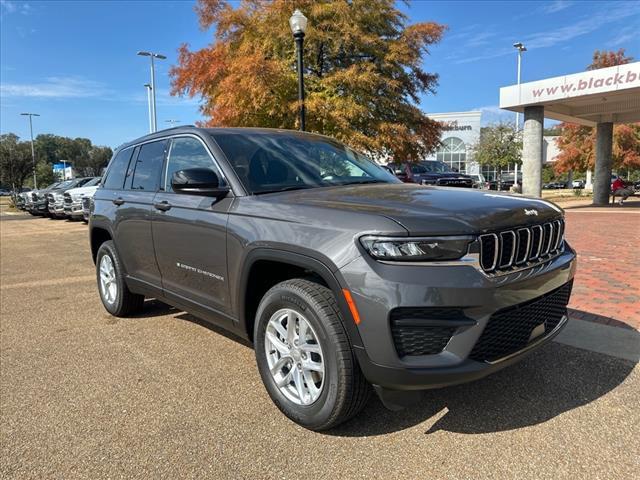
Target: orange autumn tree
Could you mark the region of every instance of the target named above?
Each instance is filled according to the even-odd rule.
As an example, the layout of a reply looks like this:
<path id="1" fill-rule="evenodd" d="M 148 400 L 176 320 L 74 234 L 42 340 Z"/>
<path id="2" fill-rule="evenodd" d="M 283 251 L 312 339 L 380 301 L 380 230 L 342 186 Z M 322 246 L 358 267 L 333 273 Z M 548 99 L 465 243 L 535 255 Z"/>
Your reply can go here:
<path id="1" fill-rule="evenodd" d="M 423 61 L 429 47 L 439 41 L 446 27 L 432 22 L 409 24 L 406 16 L 397 9 L 394 0 L 275 0 L 268 2 L 260 0 L 243 0 L 239 5 L 221 0 L 199 0 L 196 8 L 202 29 L 215 28 L 213 43 L 194 52 L 186 45 L 180 46 L 178 65 L 171 69 L 173 94 L 202 98 L 201 112 L 206 116 L 205 126 L 255 126 L 295 129 L 298 121 L 297 78 L 294 41 L 287 21 L 295 9 L 300 9 L 308 18 L 304 49 L 307 130 L 332 136 L 376 157 L 392 157 L 411 160 L 421 159 L 439 144 L 440 125 L 426 116 L 418 106 L 421 94 L 435 93 L 438 76 L 423 69 Z"/>
<path id="2" fill-rule="evenodd" d="M 594 128 L 570 123 L 563 123 L 559 126 L 561 133 L 556 142 L 560 152 L 554 165 L 556 173 L 562 173 L 570 170 L 583 171 L 595 168 L 595 153 L 596 133 Z M 614 169 L 640 169 L 640 123 L 614 125 L 613 136 L 613 146 L 612 157 Z M 593 55 L 592 62 L 586 70 L 594 70 L 633 62 L 633 57 L 626 56 L 624 48 L 616 51 L 602 51 L 596 50 Z"/>

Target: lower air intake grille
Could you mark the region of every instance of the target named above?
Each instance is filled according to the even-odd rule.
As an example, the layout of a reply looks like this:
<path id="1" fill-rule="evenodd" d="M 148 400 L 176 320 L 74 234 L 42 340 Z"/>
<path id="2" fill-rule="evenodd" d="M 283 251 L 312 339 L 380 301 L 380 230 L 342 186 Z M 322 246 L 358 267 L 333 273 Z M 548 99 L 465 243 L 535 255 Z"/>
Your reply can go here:
<path id="1" fill-rule="evenodd" d="M 397 352 L 399 357 L 412 356 L 427 355 L 440 353 L 445 348 L 456 328 L 444 327 L 392 327 L 392 333 Z"/>
<path id="2" fill-rule="evenodd" d="M 442 352 L 458 327 L 475 324 L 475 321 L 468 319 L 460 308 L 416 307 L 401 307 L 391 311 L 390 317 L 392 337 L 399 357 L 437 354 Z"/>
<path id="3" fill-rule="evenodd" d="M 510 307 L 497 312 L 490 318 L 481 336 L 468 357 L 474 360 L 491 362 L 507 356 L 524 348 L 529 344 L 533 330 L 541 324 L 545 325 L 544 335 L 550 333 L 559 323 L 566 313 L 566 309 L 571 293 L 572 281 L 545 295 L 531 301 Z"/>

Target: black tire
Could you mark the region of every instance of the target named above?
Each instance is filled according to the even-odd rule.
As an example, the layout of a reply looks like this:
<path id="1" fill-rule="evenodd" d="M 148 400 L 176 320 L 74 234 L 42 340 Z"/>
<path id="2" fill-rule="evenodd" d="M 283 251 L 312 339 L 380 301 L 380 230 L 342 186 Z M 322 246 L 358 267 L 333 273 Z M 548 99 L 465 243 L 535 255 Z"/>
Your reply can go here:
<path id="1" fill-rule="evenodd" d="M 112 241 L 105 241 L 99 248 L 96 258 L 96 275 L 99 294 L 102 302 L 106 310 L 113 315 L 119 317 L 125 317 L 133 315 L 140 312 L 143 307 L 145 296 L 133 293 L 129 290 L 124 279 L 122 265 Z M 100 282 L 100 269 L 101 261 L 104 256 L 109 256 L 112 262 L 115 272 L 116 295 L 114 302 L 109 302 L 104 297 Z"/>
<path id="2" fill-rule="evenodd" d="M 276 406 L 289 418 L 300 425 L 311 430 L 320 431 L 332 428 L 348 420 L 358 414 L 369 400 L 372 390 L 362 373 L 353 352 L 334 296 L 331 290 L 324 286 L 306 279 L 292 279 L 280 283 L 271 288 L 263 297 L 258 308 L 254 330 L 254 340 L 257 365 L 266 389 Z M 324 384 L 320 395 L 316 401 L 309 405 L 300 405 L 290 400 L 280 391 L 269 369 L 265 347 L 265 333 L 268 322 L 274 313 L 283 308 L 291 309 L 304 315 L 316 334 L 323 353 L 324 361 Z"/>

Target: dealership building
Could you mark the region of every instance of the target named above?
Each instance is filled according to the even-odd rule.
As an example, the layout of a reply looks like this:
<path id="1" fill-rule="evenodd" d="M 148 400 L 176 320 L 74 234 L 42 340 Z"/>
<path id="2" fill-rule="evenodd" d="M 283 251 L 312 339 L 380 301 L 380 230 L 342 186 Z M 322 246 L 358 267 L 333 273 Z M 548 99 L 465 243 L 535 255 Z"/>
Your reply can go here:
<path id="1" fill-rule="evenodd" d="M 499 173 L 495 167 L 486 165 L 480 166 L 474 159 L 474 149 L 480 138 L 482 115 L 482 111 L 468 111 L 466 112 L 455 112 L 432 114 L 428 114 L 429 118 L 437 121 L 442 124 L 441 144 L 436 151 L 428 156 L 426 160 L 437 160 L 446 163 L 452 168 L 457 170 L 461 173 L 472 174 L 482 174 L 487 181 L 497 180 Z M 544 137 L 543 146 L 544 163 L 553 162 L 558 152 L 554 141 L 556 137 Z M 514 165 L 501 169 L 503 174 L 513 173 Z"/>

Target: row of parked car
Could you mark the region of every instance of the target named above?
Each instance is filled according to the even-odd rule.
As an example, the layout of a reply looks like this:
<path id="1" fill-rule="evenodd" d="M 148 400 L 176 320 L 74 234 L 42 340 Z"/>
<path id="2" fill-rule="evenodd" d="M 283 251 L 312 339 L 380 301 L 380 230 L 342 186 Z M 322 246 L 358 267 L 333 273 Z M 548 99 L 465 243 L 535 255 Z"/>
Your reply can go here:
<path id="1" fill-rule="evenodd" d="M 382 167 L 391 173 L 401 180 L 406 183 L 414 183 L 426 185 L 432 185 L 452 187 L 475 188 L 489 188 L 482 175 L 469 175 L 460 173 L 452 168 L 447 164 L 440 161 L 431 160 L 412 163 L 391 163 Z"/>
<path id="2" fill-rule="evenodd" d="M 66 218 L 88 222 L 91 200 L 100 183 L 101 177 L 84 177 L 56 182 L 43 189 L 33 190 L 20 193 L 15 196 L 16 208 L 26 211 L 35 216 L 48 216 L 54 218 Z"/>

